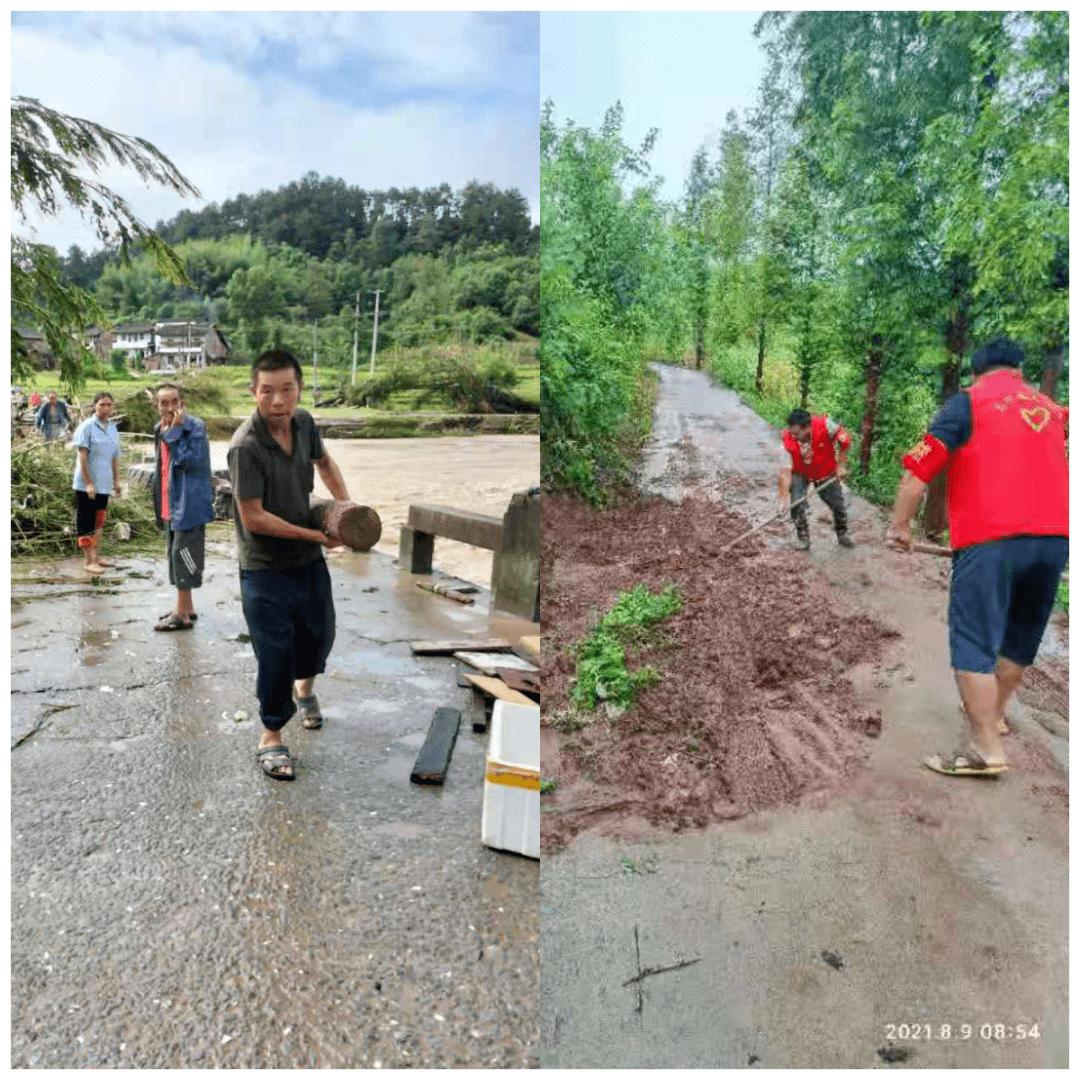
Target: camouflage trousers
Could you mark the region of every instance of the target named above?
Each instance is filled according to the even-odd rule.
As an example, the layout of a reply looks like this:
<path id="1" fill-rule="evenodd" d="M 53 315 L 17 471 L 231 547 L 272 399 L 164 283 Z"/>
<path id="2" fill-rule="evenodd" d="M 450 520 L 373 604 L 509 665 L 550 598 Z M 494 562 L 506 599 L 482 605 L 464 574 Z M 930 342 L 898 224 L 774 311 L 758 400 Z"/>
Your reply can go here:
<path id="1" fill-rule="evenodd" d="M 795 502 L 807 494 L 810 483 L 814 483 L 820 497 L 828 506 L 832 512 L 835 530 L 838 537 L 847 535 L 848 527 L 846 506 L 840 481 L 830 484 L 822 490 L 821 486 L 829 477 L 821 481 L 810 481 L 795 472 L 792 476 L 791 491 L 791 503 Z M 807 516 L 807 502 L 792 507 L 790 512 L 799 540 L 809 540 L 809 528 Z"/>

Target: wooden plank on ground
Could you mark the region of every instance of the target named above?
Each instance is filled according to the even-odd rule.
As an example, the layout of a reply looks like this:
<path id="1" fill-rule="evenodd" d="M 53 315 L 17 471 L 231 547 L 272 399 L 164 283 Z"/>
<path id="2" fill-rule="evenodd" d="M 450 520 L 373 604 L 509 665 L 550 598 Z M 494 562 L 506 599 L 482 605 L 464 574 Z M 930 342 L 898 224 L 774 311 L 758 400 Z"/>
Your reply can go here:
<path id="1" fill-rule="evenodd" d="M 443 784 L 459 729 L 461 714 L 457 709 L 441 707 L 435 710 L 434 716 L 425 741 L 419 753 L 410 776 L 411 782 L 419 784 Z"/>
<path id="2" fill-rule="evenodd" d="M 540 683 L 536 673 L 517 669 L 499 667 L 497 674 L 510 688 L 526 694 L 540 695 Z"/>
<path id="3" fill-rule="evenodd" d="M 541 656 L 540 635 L 532 635 L 519 638 L 518 645 L 514 647 L 517 653 L 527 659 L 539 664 L 541 661 Z"/>
<path id="4" fill-rule="evenodd" d="M 415 641 L 409 644 L 413 654 L 434 655 L 444 654 L 449 655 L 461 650 L 480 651 L 506 651 L 511 648 L 510 643 L 503 638 L 489 638 L 470 640 Z"/>
<path id="5" fill-rule="evenodd" d="M 533 664 L 511 653 L 503 654 L 490 654 L 468 651 L 458 651 L 453 654 L 455 659 L 461 660 L 488 675 L 495 676 L 497 667 L 502 667 L 534 672 L 539 670 Z"/>
<path id="6" fill-rule="evenodd" d="M 511 702 L 531 706 L 536 703 L 532 701 L 523 694 L 510 688 L 500 679 L 466 673 L 465 677 L 476 687 L 490 696 Z"/>

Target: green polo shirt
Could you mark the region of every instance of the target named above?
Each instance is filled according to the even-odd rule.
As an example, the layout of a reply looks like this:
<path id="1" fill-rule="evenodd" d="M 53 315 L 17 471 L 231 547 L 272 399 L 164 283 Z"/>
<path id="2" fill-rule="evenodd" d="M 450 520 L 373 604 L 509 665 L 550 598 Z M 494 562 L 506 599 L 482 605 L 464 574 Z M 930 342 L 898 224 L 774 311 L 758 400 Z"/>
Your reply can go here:
<path id="1" fill-rule="evenodd" d="M 292 454 L 287 454 L 269 431 L 257 408 L 233 435 L 228 452 L 228 463 L 234 499 L 259 499 L 265 510 L 293 524 L 311 529 L 310 497 L 314 486 L 314 461 L 324 457 L 322 439 L 314 422 L 307 410 L 297 409 L 291 420 L 293 443 Z M 240 567 L 246 570 L 295 568 L 323 558 L 322 545 L 314 541 L 281 538 L 250 532 L 243 525 L 239 513 L 234 511 Z"/>

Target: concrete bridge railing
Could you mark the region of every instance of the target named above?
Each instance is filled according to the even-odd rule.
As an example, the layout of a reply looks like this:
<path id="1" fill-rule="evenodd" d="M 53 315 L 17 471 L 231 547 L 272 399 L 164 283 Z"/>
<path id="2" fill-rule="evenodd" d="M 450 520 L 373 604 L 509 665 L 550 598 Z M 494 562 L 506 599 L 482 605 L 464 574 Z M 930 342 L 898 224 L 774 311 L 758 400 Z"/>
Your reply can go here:
<path id="1" fill-rule="evenodd" d="M 540 530 L 539 490 L 532 490 L 514 495 L 503 518 L 429 504 L 411 504 L 407 524 L 401 527 L 399 553 L 400 567 L 414 574 L 430 574 L 432 570 L 435 537 L 439 536 L 487 549 L 495 553 L 491 585 L 495 608 L 538 622 Z"/>

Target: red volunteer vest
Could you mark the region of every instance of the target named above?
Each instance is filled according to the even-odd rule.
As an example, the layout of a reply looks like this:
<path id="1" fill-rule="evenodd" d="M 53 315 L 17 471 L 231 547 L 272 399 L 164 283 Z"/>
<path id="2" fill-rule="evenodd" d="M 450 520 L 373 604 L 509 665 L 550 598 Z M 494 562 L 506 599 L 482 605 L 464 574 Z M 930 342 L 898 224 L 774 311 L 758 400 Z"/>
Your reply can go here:
<path id="1" fill-rule="evenodd" d="M 829 438 L 826 418 L 822 416 L 814 416 L 811 420 L 811 441 L 812 457 L 809 463 L 803 459 L 802 446 L 786 428 L 783 434 L 783 444 L 791 457 L 793 471 L 811 481 L 823 480 L 835 472 L 837 464 L 832 440 Z"/>
<path id="2" fill-rule="evenodd" d="M 1046 396 L 1023 383 L 1018 371 L 1003 370 L 981 377 L 969 390 L 972 406 L 972 434 L 966 444 L 953 454 L 946 471 L 950 543 L 956 549 L 1017 535 L 1047 535 L 1068 536 L 1068 461 L 1066 451 L 1065 410 Z"/>

